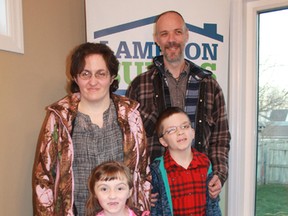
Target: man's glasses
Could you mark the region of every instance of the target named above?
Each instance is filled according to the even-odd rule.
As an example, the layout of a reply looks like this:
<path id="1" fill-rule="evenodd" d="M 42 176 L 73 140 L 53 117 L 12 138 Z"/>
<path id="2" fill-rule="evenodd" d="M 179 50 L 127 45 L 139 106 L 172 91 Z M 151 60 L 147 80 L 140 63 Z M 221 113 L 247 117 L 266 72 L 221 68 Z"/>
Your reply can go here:
<path id="1" fill-rule="evenodd" d="M 165 134 L 171 135 L 172 134 L 176 133 L 179 127 L 181 130 L 186 130 L 190 128 L 191 126 L 191 124 L 189 123 L 185 123 L 179 126 L 174 126 L 170 127 L 163 133 L 162 134 L 159 138 L 163 137 Z"/>
<path id="2" fill-rule="evenodd" d="M 78 76 L 82 79 L 84 80 L 88 80 L 91 79 L 92 75 L 93 77 L 93 73 L 89 71 L 85 70 L 81 72 L 80 72 Z M 109 72 L 104 70 L 100 70 L 102 71 L 97 71 L 94 75 L 96 78 L 102 80 L 107 78 L 109 74 Z"/>

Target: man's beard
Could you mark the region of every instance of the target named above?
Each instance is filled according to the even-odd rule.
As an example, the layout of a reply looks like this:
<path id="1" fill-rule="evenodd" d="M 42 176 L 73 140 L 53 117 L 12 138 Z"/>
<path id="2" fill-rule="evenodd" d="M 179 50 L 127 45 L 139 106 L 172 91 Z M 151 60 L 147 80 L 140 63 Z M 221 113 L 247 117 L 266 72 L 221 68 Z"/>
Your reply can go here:
<path id="1" fill-rule="evenodd" d="M 169 52 L 171 51 L 165 52 L 163 52 L 163 55 L 166 60 L 167 61 L 171 63 L 174 63 L 180 61 L 183 57 L 183 51 L 181 45 L 181 44 L 174 42 L 169 42 L 164 46 L 164 50 L 172 48 L 176 48 L 177 49 L 175 53 L 174 51 L 171 56 L 171 52 L 173 51 Z"/>

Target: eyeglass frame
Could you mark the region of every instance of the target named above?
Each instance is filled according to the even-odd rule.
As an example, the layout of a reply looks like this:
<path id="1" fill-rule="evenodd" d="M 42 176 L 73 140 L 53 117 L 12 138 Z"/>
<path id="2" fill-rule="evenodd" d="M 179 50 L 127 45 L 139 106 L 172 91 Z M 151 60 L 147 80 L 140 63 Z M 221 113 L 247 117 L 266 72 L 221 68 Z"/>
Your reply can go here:
<path id="1" fill-rule="evenodd" d="M 108 70 L 101 70 L 97 71 L 93 74 L 91 71 L 87 70 L 85 70 L 81 71 L 79 74 L 78 72 L 78 77 L 82 79 L 83 80 L 90 80 L 94 74 L 94 77 L 100 80 L 102 80 L 106 79 L 109 75 L 110 74 Z M 85 73 L 87 73 L 87 76 L 85 77 L 81 76 Z"/>
<path id="2" fill-rule="evenodd" d="M 165 132 L 160 135 L 159 138 L 161 138 L 166 134 L 170 135 L 176 133 L 178 130 L 179 127 L 181 130 L 186 130 L 190 128 L 192 128 L 193 130 L 191 123 L 192 122 L 186 122 L 188 123 L 184 123 L 178 126 L 172 126 L 165 130 Z M 171 130 L 172 128 L 172 132 Z"/>

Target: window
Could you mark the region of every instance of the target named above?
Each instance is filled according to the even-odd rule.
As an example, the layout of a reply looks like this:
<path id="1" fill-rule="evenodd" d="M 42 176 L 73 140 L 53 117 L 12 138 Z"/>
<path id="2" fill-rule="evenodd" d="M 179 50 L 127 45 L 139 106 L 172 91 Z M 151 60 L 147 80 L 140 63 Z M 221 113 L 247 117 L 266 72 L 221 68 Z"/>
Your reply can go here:
<path id="1" fill-rule="evenodd" d="M 6 4 L 5 0 L 0 0 L 0 34 L 3 35 L 7 35 L 7 20 L 6 15 L 7 17 L 6 10 Z"/>
<path id="2" fill-rule="evenodd" d="M 231 18 L 230 33 L 231 31 L 229 78 L 229 103 L 228 110 L 231 134 L 232 136 L 229 162 L 228 197 L 227 215 L 240 216 L 250 216 L 255 215 L 257 204 L 255 190 L 257 183 L 257 163 L 258 121 L 258 49 L 258 36 L 257 38 L 259 13 L 288 8 L 288 0 L 236 0 L 231 2 Z M 281 28 L 286 28 L 286 25 Z"/>
<path id="3" fill-rule="evenodd" d="M 258 124 L 257 155 L 257 173 L 256 196 L 256 215 L 288 215 L 288 207 L 287 203 L 288 197 L 288 64 L 287 60 L 288 40 L 288 30 L 286 27 L 288 19 L 288 9 L 278 9 L 275 10 L 260 12 L 258 16 L 259 28 L 258 39 L 259 43 L 258 66 Z"/>
<path id="4" fill-rule="evenodd" d="M 2 50 L 20 53 L 24 53 L 23 37 L 23 33 L 22 10 L 22 0 L 0 0 L 0 50 Z"/>

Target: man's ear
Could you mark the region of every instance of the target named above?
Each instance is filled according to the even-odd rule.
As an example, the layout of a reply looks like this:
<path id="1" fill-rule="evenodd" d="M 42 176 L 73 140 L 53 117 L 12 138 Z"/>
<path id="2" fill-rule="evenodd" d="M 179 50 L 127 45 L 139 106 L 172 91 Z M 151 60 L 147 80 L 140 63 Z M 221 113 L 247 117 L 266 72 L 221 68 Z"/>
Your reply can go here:
<path id="1" fill-rule="evenodd" d="M 185 32 L 185 44 L 188 42 L 189 38 L 189 31 L 187 29 Z"/>
<path id="2" fill-rule="evenodd" d="M 156 45 L 158 46 L 158 41 L 157 36 L 154 32 L 153 37 L 153 39 Z"/>
<path id="3" fill-rule="evenodd" d="M 164 147 L 168 147 L 168 145 L 163 137 L 161 137 L 160 139 L 159 137 L 159 141 Z"/>

